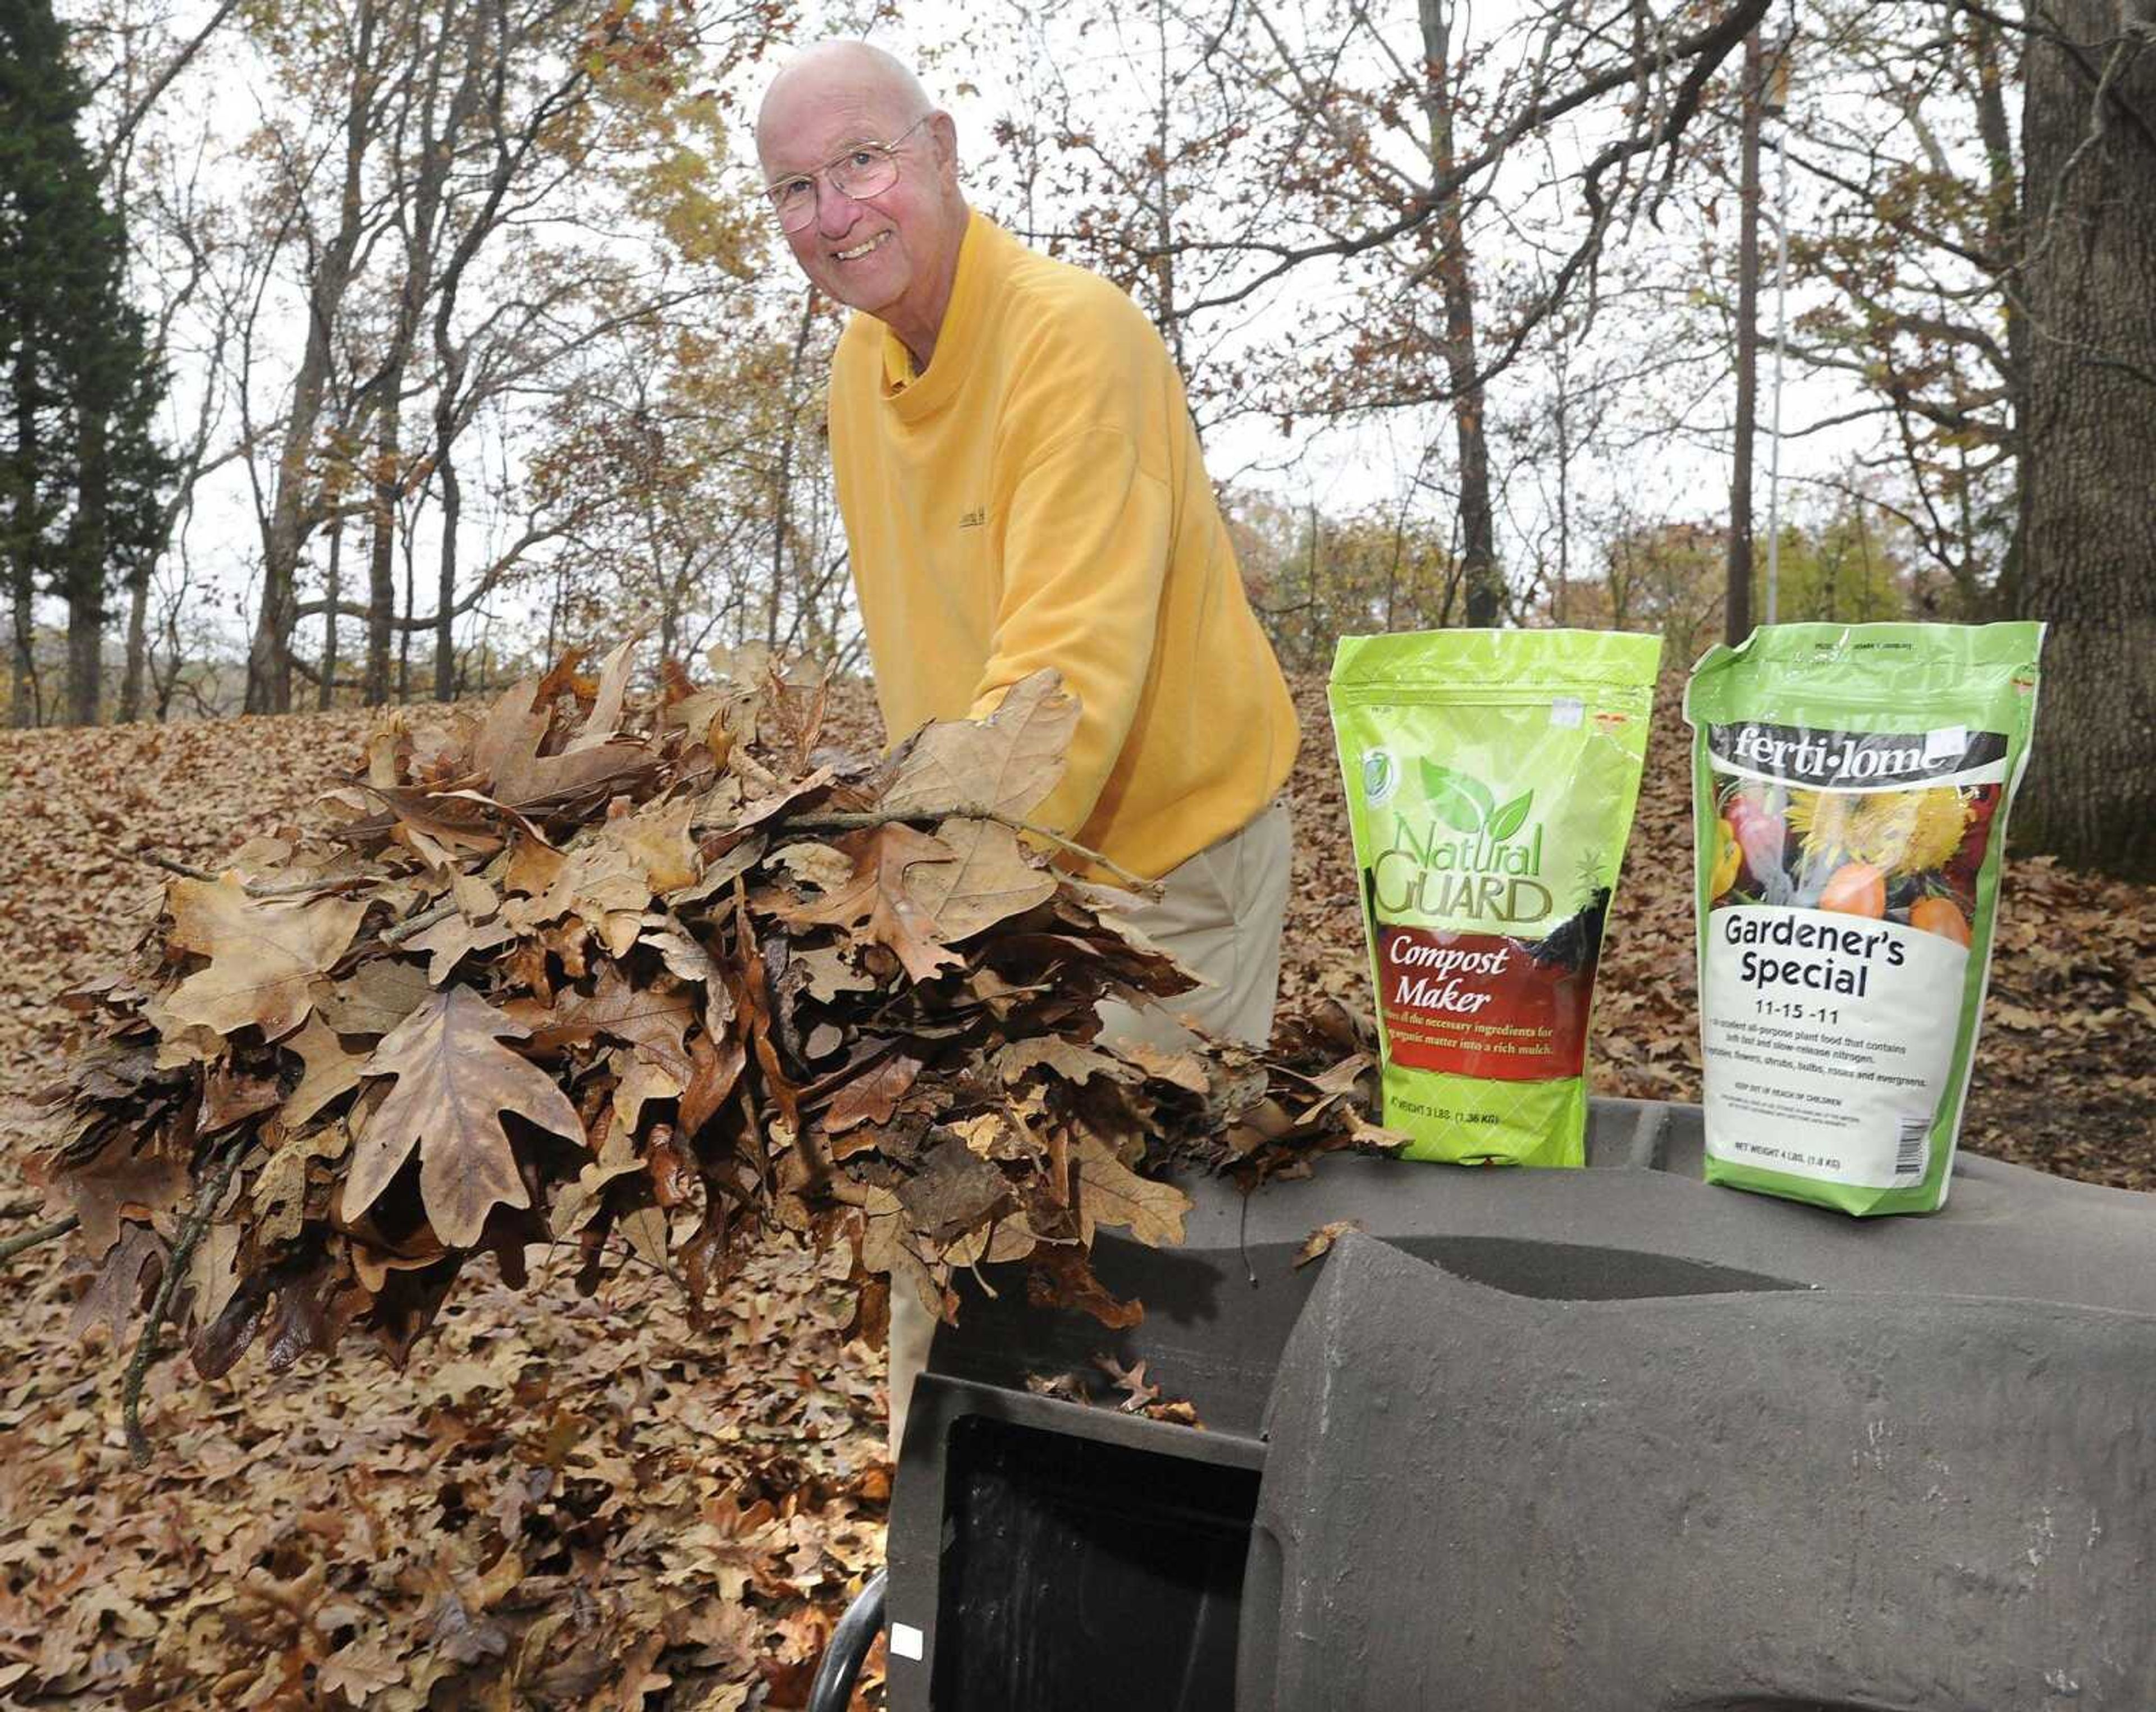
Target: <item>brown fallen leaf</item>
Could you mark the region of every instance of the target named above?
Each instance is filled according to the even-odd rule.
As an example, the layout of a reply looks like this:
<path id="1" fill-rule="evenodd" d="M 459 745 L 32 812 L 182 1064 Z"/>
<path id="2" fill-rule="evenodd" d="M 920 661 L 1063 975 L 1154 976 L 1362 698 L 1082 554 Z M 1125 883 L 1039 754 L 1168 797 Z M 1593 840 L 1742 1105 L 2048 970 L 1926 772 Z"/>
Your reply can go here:
<path id="1" fill-rule="evenodd" d="M 316 988 L 316 1009 L 329 1027 L 342 1035 L 378 1036 L 386 1034 L 431 996 L 432 990 L 424 971 L 417 965 L 395 957 L 377 956 L 361 964 L 352 973 Z"/>
<path id="2" fill-rule="evenodd" d="M 925 726 L 897 754 L 897 777 L 884 795 L 881 806 L 888 812 L 916 817 L 945 813 L 959 807 L 981 807 L 1014 818 L 1022 818 L 1050 793 L 1064 775 L 1065 751 L 1081 715 L 1078 701 L 1061 689 L 1056 673 L 1041 669 L 1010 687 L 994 713 L 983 721 L 949 721 Z"/>
<path id="3" fill-rule="evenodd" d="M 367 1063 L 366 1074 L 395 1076 L 398 1084 L 358 1135 L 342 1197 L 343 1217 L 353 1221 L 375 1203 L 415 1147 L 421 1151 L 420 1191 L 429 1221 L 445 1243 L 464 1248 L 476 1243 L 488 1210 L 497 1203 L 523 1208 L 531 1204 L 501 1115 L 511 1111 L 582 1146 L 585 1130 L 575 1109 L 546 1072 L 498 1043 L 504 1038 L 524 1038 L 530 1031 L 463 986 L 454 986 L 416 1011 L 382 1041 Z"/>
<path id="4" fill-rule="evenodd" d="M 285 1098 L 279 1117 L 286 1130 L 300 1130 L 327 1105 L 358 1085 L 367 1054 L 348 1051 L 338 1033 L 317 1014 L 310 1017 L 303 1028 L 284 1043 L 303 1060 L 306 1070 L 300 1083 Z"/>
<path id="5" fill-rule="evenodd" d="M 301 905 L 250 898 L 236 874 L 228 874 L 214 883 L 177 879 L 167 889 L 174 923 L 170 937 L 175 946 L 209 956 L 209 965 L 183 980 L 166 1002 L 173 1017 L 227 1034 L 249 1025 L 259 1027 L 265 1038 L 276 1039 L 298 1027 L 313 1005 L 309 985 L 329 970 L 346 950 L 366 910 L 362 902 L 333 898 Z"/>
<path id="6" fill-rule="evenodd" d="M 1292 1262 L 1293 1266 L 1299 1269 L 1324 1256 L 1342 1236 L 1352 1231 L 1362 1231 L 1365 1228 L 1359 1219 L 1348 1218 L 1330 1222 L 1312 1231 L 1299 1248 Z"/>
<path id="7" fill-rule="evenodd" d="M 1127 1368 L 1111 1356 L 1103 1353 L 1094 1356 L 1093 1361 L 1125 1395 L 1117 1406 L 1122 1412 L 1130 1413 L 1142 1412 L 1160 1397 L 1160 1387 L 1149 1382 L 1146 1376 L 1147 1361 L 1142 1359 Z"/>
<path id="8" fill-rule="evenodd" d="M 1033 909 L 1055 895 L 1057 876 L 1023 853 L 1014 830 L 998 823 L 980 820 L 947 820 L 939 826 L 937 838 L 951 853 L 951 861 L 921 864 L 909 878 L 911 895 L 932 919 L 934 936 L 946 943 L 963 941 L 996 924 Z"/>
<path id="9" fill-rule="evenodd" d="M 911 1089 L 921 1067 L 921 1061 L 898 1052 L 880 1060 L 870 1069 L 841 1086 L 824 1114 L 824 1127 L 826 1134 L 838 1135 L 863 1122 L 889 1123 L 898 1103 Z"/>
<path id="10" fill-rule="evenodd" d="M 651 764 L 652 756 L 643 743 L 607 737 L 598 744 L 550 756 L 540 752 L 550 727 L 550 713 L 538 695 L 541 680 L 536 676 L 521 681 L 502 696 L 475 735 L 471 758 L 495 800 L 511 807 L 527 808 L 545 801 L 617 784 Z"/>
<path id="11" fill-rule="evenodd" d="M 928 981 L 945 968 L 962 966 L 963 960 L 937 941 L 942 937 L 933 912 L 912 889 L 913 871 L 952 864 L 955 853 L 938 838 L 895 822 L 850 833 L 836 842 L 854 863 L 850 883 L 815 904 L 782 911 L 780 919 L 795 928 L 829 925 L 855 930 L 895 951 L 914 981 Z"/>
<path id="12" fill-rule="evenodd" d="M 1136 1240 L 1155 1246 L 1181 1243 L 1184 1218 L 1193 1204 L 1188 1196 L 1172 1184 L 1140 1177 L 1124 1165 L 1106 1145 L 1090 1134 L 1081 1137 L 1076 1151 L 1081 1234 L 1089 1245 L 1094 1228 L 1100 1224 L 1127 1228 Z"/>

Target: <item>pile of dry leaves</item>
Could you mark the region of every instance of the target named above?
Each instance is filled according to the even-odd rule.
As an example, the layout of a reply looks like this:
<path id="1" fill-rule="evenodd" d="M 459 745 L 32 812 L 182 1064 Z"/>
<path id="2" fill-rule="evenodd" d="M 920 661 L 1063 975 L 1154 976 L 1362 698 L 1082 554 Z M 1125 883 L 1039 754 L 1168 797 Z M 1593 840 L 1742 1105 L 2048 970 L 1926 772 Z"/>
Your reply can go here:
<path id="1" fill-rule="evenodd" d="M 765 671 L 700 688 L 674 669 L 649 705 L 633 705 L 626 645 L 588 679 L 565 664 L 423 748 L 393 721 L 369 741 L 363 775 L 327 797 L 326 824 L 244 844 L 220 871 L 179 876 L 131 970 L 78 992 L 95 1038 L 72 1062 L 49 1171 L 99 1269 L 81 1314 L 122 1330 L 146 1304 L 130 1397 L 170 1312 L 200 1376 L 220 1377 L 259 1341 L 273 1371 L 364 1328 L 403 1361 L 478 1253 L 518 1287 L 531 1249 L 574 1247 L 583 1289 L 637 1261 L 680 1281 L 693 1320 L 722 1292 L 745 1249 L 778 1232 L 847 1253 L 872 1340 L 896 1286 L 947 1316 L 953 1269 L 1023 1262 L 1034 1294 L 1127 1325 L 1142 1311 L 1100 1288 L 1087 1258 L 1096 1226 L 1122 1227 L 1148 1243 L 1177 1240 L 1188 1198 L 1159 1176 L 1176 1168 L 1271 1170 L 1363 1135 L 1353 1053 L 1279 1058 L 1206 1042 L 1173 1054 L 1100 1040 L 1100 1002 L 1172 1002 L 1191 978 L 1117 919 L 1116 891 L 1077 882 L 1019 839 L 1027 815 L 1058 781 L 1077 708 L 1045 672 L 1015 686 L 992 719 L 930 725 L 882 761 L 821 746 L 824 692 Z"/>
<path id="2" fill-rule="evenodd" d="M 144 1405 L 160 1453 L 137 1469 L 122 1438 L 116 1361 L 82 1249 L 49 1241 L 8 1263 L 0 1335 L 0 1705 L 40 1708 L 317 1705 L 382 1711 L 547 1705 L 717 1712 L 798 1706 L 832 1622 L 882 1555 L 882 1362 L 850 1329 L 859 1297 L 850 1251 L 758 1243 L 692 1327 L 681 1286 L 635 1258 L 589 1299 L 575 1294 L 576 1243 L 534 1251 L 529 1289 L 511 1290 L 491 1259 L 465 1266 L 424 1353 L 400 1370 L 356 1346 L 266 1375 L 260 1353 L 220 1381 L 168 1360 L 150 1370 Z M 25 1179 L 31 1112 L 18 1095 L 74 1066 L 69 1042 L 100 1017 L 59 1012 L 52 995 L 111 969 L 169 901 L 152 853 L 221 873 L 239 839 L 289 832 L 362 749 L 373 716 L 352 711 L 148 726 L 0 733 L 0 1243 L 51 1218 Z M 2156 1184 L 2156 892 L 2018 858 L 2013 864 L 1964 1144 L 2098 1181 Z M 1688 761 L 1674 676 L 1661 685 L 1640 813 L 1607 938 L 1591 1051 L 1598 1093 L 1697 1098 Z M 1328 995 L 1367 1007 L 1368 973 L 1321 681 L 1297 683 L 1305 741 L 1294 783 L 1298 838 L 1284 960 L 1284 1007 L 1305 1010 Z M 869 751 L 881 736 L 865 687 L 834 684 L 824 724 L 833 744 Z M 441 709 L 409 709 L 414 756 L 468 743 Z M 592 1078 L 624 1043 L 603 1036 L 538 1055 L 536 1035 L 506 1043 L 550 1064 L 581 1053 Z M 151 1233 L 177 1238 L 187 1213 L 179 1203 L 150 1213 Z M 308 1164 L 309 1192 L 326 1205 L 334 1161 Z M 512 1147 L 567 1146 L 507 1119 Z M 457 978 L 493 969 L 506 944 L 466 957 Z M 561 701 L 556 730 L 581 733 L 590 715 Z M 353 936 L 380 936 L 386 904 Z M 200 964 L 189 952 L 162 985 Z"/>

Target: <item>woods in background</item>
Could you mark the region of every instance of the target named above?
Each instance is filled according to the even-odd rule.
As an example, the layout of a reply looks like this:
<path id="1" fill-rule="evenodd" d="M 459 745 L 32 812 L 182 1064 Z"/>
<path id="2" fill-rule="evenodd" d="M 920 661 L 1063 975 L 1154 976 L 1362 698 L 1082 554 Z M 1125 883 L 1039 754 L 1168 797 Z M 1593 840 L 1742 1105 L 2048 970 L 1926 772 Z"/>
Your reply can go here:
<path id="1" fill-rule="evenodd" d="M 2132 875 L 2156 870 L 2150 565 L 2156 539 L 2156 34 L 2115 0 L 1774 7 L 1768 0 L 1543 0 L 1487 18 L 1440 0 L 1378 10 L 1332 0 L 1246 0 L 1232 8 L 1000 0 L 920 32 L 942 85 L 991 110 L 974 197 L 1027 239 L 1110 273 L 1149 310 L 1184 370 L 1259 607 L 1290 666 L 1320 664 L 1343 629 L 1522 623 L 1659 628 L 1681 658 L 1763 597 L 1770 533 L 1781 618 L 2045 618 L 2050 724 L 2020 823 L 2046 848 Z M 855 664 L 858 643 L 821 443 L 821 382 L 836 318 L 763 264 L 767 243 L 737 105 L 788 40 L 878 19 L 613 0 L 0 0 L 0 543 L 11 612 L 10 719 L 18 725 L 456 696 L 588 635 L 640 622 L 670 655 L 752 641 Z M 1725 504 L 1742 352 L 1773 337 L 1740 290 L 1752 225 L 1753 286 L 1772 282 L 1776 187 L 1743 167 L 1748 107 L 1787 160 L 1789 437 L 1774 528 Z"/>

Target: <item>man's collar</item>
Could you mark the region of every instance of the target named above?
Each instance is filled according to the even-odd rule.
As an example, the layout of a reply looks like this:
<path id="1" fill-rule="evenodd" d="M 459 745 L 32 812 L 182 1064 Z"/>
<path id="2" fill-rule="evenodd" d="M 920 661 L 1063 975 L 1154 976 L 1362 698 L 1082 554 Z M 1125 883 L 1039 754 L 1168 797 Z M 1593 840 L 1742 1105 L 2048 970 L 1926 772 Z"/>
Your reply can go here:
<path id="1" fill-rule="evenodd" d="M 977 209 L 969 211 L 951 293 L 937 336 L 935 356 L 925 369 L 917 365 L 909 348 L 886 324 L 877 322 L 881 341 L 880 392 L 886 402 L 906 400 L 911 409 L 936 409 L 952 394 L 970 364 L 983 315 L 981 274 L 988 264 L 985 252 L 999 234 L 991 221 Z"/>

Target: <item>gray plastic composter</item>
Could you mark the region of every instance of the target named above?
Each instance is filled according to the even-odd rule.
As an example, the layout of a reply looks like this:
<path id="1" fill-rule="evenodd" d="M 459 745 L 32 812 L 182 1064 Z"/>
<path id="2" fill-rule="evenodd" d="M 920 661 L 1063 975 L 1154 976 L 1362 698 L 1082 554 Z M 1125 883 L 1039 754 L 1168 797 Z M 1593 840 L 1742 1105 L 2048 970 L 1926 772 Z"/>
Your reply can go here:
<path id="1" fill-rule="evenodd" d="M 890 1708 L 906 1712 L 2052 1712 L 2156 1709 L 2156 1202 L 1965 1156 L 1941 1214 L 1871 1222 L 1702 1184 L 1697 1109 L 1597 1101 L 1586 1172 L 1474 1171 L 1345 1157 L 1253 1196 L 1200 1183 L 1183 1248 L 1156 1251 L 1102 1237 L 1096 1264 L 1109 1288 L 1146 1303 L 1144 1323 L 1125 1334 L 1024 1302 L 1022 1286 L 968 1296 L 959 1327 L 941 1330 L 913 1401 L 889 1535 Z M 1092 1367 L 1100 1352 L 1196 1406 L 1202 1431 L 1035 1394 L 1028 1380 Z M 1317 1264 L 1291 1263 L 1313 1228 L 1343 1218 L 1361 1223 Z"/>

